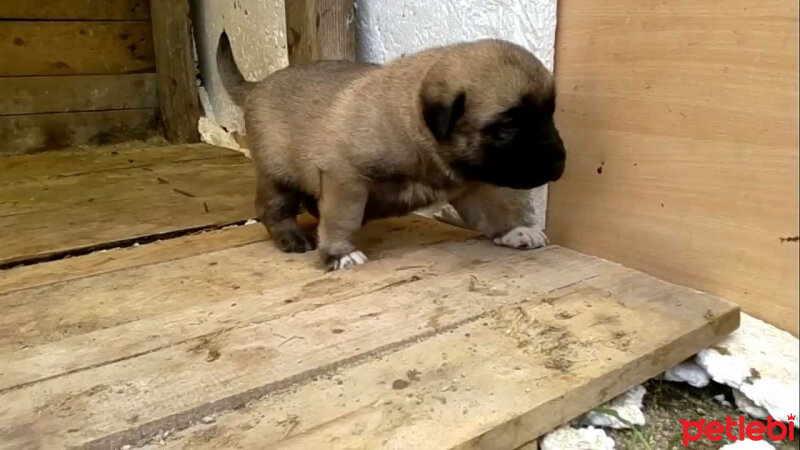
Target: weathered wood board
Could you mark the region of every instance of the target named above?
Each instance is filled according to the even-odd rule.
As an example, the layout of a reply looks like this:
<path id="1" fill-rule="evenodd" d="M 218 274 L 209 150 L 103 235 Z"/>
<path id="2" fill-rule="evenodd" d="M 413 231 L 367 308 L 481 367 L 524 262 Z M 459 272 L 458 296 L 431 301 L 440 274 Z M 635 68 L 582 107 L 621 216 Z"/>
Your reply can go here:
<path id="1" fill-rule="evenodd" d="M 78 22 L 44 21 L 0 21 L 0 76 L 59 75 L 104 74 L 154 71 L 155 65 L 150 21 L 140 21 L 100 21 Z"/>
<path id="2" fill-rule="evenodd" d="M 160 128 L 160 116 L 158 108 L 142 108 L 99 111 L 0 116 L 0 135 L 3 139 L 0 143 L 0 154 L 34 153 L 49 150 L 55 150 L 82 145 L 97 145 L 117 143 L 132 140 L 144 140 L 157 134 Z"/>
<path id="3" fill-rule="evenodd" d="M 158 95 L 154 73 L 138 74 L 79 76 L 58 76 L 0 77 L 0 90 L 3 94 L 0 98 L 0 115 L 52 113 L 109 110 L 116 109 L 159 108 Z"/>
<path id="4" fill-rule="evenodd" d="M 149 0 L 38 0 L 34 1 L 28 0 L 4 0 L 0 5 L 0 19 L 88 20 L 136 20 L 147 19 L 150 17 Z"/>
<path id="5" fill-rule="evenodd" d="M 198 122 L 201 115 L 197 84 L 189 0 L 151 0 L 152 26 L 159 98 L 165 135 L 173 143 L 199 142 Z"/>
<path id="6" fill-rule="evenodd" d="M 112 147 L 62 153 L 58 152 L 0 157 L 0 173 L 4 173 L 0 187 L 0 265 L 7 265 L 144 237 L 247 220 L 253 216 L 252 196 L 254 177 L 250 161 L 239 152 L 203 145 L 172 147 L 150 147 L 127 149 Z"/>
<path id="7" fill-rule="evenodd" d="M 355 3 L 348 0 L 296 0 L 286 2 L 287 39 L 290 64 L 302 64 L 324 59 L 349 60 L 356 60 L 356 44 Z"/>
<path id="8" fill-rule="evenodd" d="M 551 186 L 547 213 L 549 234 L 555 243 L 620 262 L 669 281 L 707 291 L 739 303 L 747 312 L 797 335 L 800 288 L 798 189 L 798 101 L 799 97 L 798 32 L 800 9 L 797 0 L 705 0 L 642 1 L 636 0 L 562 0 L 559 5 L 556 63 L 558 122 L 569 154 L 565 176 Z"/>
<path id="9" fill-rule="evenodd" d="M 4 273 L 23 284 L 6 284 L 0 300 L 0 448 L 43 448 L 82 445 L 88 448 L 115 448 L 137 442 L 191 448 L 271 447 L 288 448 L 517 448 L 553 427 L 677 363 L 732 331 L 738 324 L 738 308 L 712 296 L 675 286 L 604 260 L 557 247 L 524 252 L 497 247 L 470 232 L 418 217 L 370 223 L 358 237 L 372 262 L 355 270 L 324 274 L 316 254 L 291 255 L 278 252 L 270 242 L 252 242 L 249 227 L 181 238 L 192 250 L 171 252 L 182 245 L 169 241 L 143 245 L 102 260 L 95 254 L 12 269 Z M 206 252 L 201 251 L 203 237 L 211 238 Z M 236 233 L 224 247 L 225 233 Z M 35 274 L 49 274 L 36 284 Z"/>

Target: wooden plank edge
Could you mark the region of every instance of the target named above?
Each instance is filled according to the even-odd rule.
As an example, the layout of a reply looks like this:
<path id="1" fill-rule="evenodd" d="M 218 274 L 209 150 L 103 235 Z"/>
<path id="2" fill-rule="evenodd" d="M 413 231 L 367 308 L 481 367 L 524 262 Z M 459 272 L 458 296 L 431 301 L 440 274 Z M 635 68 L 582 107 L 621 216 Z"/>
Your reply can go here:
<path id="1" fill-rule="evenodd" d="M 565 396 L 552 401 L 559 403 L 559 411 L 563 412 L 564 420 L 557 419 L 555 415 L 538 413 L 542 408 L 515 418 L 501 425 L 485 431 L 466 442 L 453 448 L 452 450 L 487 450 L 497 448 L 493 445 L 501 435 L 519 435 L 518 430 L 531 429 L 533 425 L 551 430 L 580 416 L 589 410 L 573 407 L 598 387 L 598 383 L 603 385 L 601 396 L 593 407 L 599 406 L 620 395 L 636 385 L 651 379 L 664 371 L 657 367 L 674 367 L 702 350 L 718 343 L 740 326 L 740 308 L 727 301 L 732 307 L 728 312 L 710 319 L 706 325 L 685 333 L 665 346 L 651 352 L 625 367 L 607 373 L 573 389 Z M 525 436 L 526 440 L 541 438 L 544 433 L 535 436 Z M 679 352 L 675 349 L 686 349 Z"/>

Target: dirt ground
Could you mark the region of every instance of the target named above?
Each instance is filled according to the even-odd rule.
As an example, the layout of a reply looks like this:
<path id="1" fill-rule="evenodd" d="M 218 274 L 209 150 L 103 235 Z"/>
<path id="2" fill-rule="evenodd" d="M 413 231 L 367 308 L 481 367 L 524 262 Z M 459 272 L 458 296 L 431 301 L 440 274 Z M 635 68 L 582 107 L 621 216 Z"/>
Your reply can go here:
<path id="1" fill-rule="evenodd" d="M 683 449 L 681 439 L 682 431 L 680 419 L 697 420 L 704 418 L 708 421 L 715 420 L 724 423 L 727 415 L 737 419 L 742 414 L 735 406 L 732 392 L 729 387 L 714 383 L 702 389 L 694 388 L 684 383 L 674 383 L 652 379 L 644 385 L 648 391 L 644 398 L 644 405 L 646 424 L 638 430 L 607 430 L 608 434 L 615 440 L 616 448 L 622 450 L 664 450 Z M 718 442 L 712 442 L 703 438 L 696 442 L 690 442 L 687 448 L 697 450 L 716 450 L 729 443 L 726 438 Z M 795 441 L 770 442 L 778 450 L 800 449 L 799 433 L 795 429 Z M 723 394 L 731 406 L 725 406 L 713 397 Z M 753 420 L 746 417 L 746 421 Z"/>

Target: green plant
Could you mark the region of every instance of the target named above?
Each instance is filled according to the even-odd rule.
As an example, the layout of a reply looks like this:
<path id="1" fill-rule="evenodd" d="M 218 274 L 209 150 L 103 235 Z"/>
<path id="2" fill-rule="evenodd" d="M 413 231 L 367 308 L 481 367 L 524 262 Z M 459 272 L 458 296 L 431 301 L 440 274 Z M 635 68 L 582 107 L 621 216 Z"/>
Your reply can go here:
<path id="1" fill-rule="evenodd" d="M 647 450 L 652 450 L 652 448 L 647 440 L 637 426 L 636 426 L 626 419 L 622 418 L 616 410 L 605 408 L 597 408 L 592 411 L 598 414 L 606 415 L 614 418 L 620 422 L 624 424 L 630 428 L 633 435 L 642 445 L 642 449 Z"/>

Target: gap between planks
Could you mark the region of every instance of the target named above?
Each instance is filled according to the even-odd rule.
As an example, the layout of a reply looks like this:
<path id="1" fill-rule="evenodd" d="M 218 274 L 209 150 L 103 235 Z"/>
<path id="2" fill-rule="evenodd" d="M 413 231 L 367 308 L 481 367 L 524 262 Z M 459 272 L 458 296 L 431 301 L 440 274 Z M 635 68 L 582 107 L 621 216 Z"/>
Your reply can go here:
<path id="1" fill-rule="evenodd" d="M 129 244 L 136 240 L 217 227 L 245 221 L 253 217 L 252 196 L 253 173 L 250 160 L 237 152 L 205 145 L 112 150 L 115 147 L 86 151 L 54 152 L 43 154 L 0 157 L 0 171 L 9 172 L 9 180 L 0 182 L 0 225 L 7 231 L 0 240 L 0 266 L 5 267 L 32 261 L 36 262 L 99 249 Z"/>

